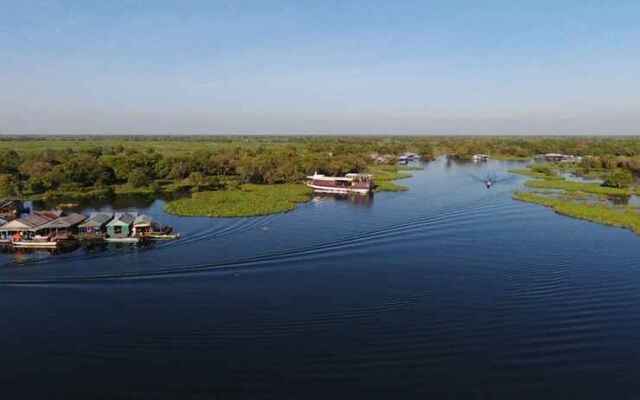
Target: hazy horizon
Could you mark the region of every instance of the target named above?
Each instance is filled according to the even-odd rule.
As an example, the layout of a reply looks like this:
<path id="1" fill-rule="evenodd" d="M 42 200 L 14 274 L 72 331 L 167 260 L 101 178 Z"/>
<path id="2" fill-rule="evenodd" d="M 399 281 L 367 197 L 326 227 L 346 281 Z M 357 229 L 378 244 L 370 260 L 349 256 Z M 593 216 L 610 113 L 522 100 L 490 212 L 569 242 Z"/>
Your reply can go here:
<path id="1" fill-rule="evenodd" d="M 507 1 L 472 2 L 468 1 L 405 1 L 400 4 L 376 0 L 303 4 L 293 1 L 232 2 L 210 1 L 120 1 L 97 3 L 27 1 L 4 6 L 0 42 L 0 135 L 534 135 L 640 135 L 640 84 L 637 78 L 640 3 L 631 1 L 540 1 L 525 5 Z"/>

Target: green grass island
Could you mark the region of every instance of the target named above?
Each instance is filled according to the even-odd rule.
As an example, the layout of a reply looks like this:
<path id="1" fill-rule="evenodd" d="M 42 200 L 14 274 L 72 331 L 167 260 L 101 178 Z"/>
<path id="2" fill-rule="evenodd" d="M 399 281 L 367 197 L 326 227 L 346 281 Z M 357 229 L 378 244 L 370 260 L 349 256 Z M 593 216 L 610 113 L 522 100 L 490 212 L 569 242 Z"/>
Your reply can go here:
<path id="1" fill-rule="evenodd" d="M 533 178 L 526 181 L 524 185 L 527 190 L 514 192 L 513 199 L 543 206 L 550 208 L 558 214 L 574 218 L 630 230 L 640 235 L 640 214 L 637 208 L 627 205 L 616 205 L 610 198 L 626 199 L 638 192 L 638 188 L 633 181 L 626 178 L 619 180 L 610 179 L 612 174 L 601 171 L 597 174 L 589 174 L 590 178 L 601 178 L 604 183 L 570 181 L 557 174 L 561 172 L 577 173 L 576 166 L 558 165 L 534 165 L 528 168 L 510 170 L 509 172 Z"/>

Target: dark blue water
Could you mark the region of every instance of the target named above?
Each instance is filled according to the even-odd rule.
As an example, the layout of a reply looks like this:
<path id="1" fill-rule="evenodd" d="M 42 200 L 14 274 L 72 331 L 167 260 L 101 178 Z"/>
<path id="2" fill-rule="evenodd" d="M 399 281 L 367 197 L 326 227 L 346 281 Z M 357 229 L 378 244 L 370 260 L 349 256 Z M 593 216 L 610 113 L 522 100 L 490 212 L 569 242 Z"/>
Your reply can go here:
<path id="1" fill-rule="evenodd" d="M 379 397 L 424 398 L 428 394 L 454 398 L 638 398 L 640 389 L 640 238 L 627 231 L 563 217 L 543 207 L 512 201 L 511 192 L 523 182 L 505 171 L 515 164 L 492 162 L 485 165 L 450 165 L 440 159 L 401 183 L 411 187 L 406 193 L 378 193 L 370 202 L 319 198 L 287 214 L 247 219 L 176 218 L 163 213 L 160 200 L 141 209 L 183 233 L 183 239 L 146 248 L 133 247 L 81 249 L 65 254 L 0 255 L 1 388 L 7 393 L 20 393 L 20 398 L 274 398 Z M 488 191 L 480 180 L 494 174 L 499 182 Z"/>

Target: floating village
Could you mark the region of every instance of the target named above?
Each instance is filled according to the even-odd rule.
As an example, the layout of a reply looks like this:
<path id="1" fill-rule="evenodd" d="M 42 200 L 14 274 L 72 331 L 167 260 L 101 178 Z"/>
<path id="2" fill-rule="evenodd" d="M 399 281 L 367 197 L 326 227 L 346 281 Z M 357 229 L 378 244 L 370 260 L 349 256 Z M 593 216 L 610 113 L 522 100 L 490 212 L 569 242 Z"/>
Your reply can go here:
<path id="1" fill-rule="evenodd" d="M 170 240 L 179 238 L 179 234 L 173 232 L 173 228 L 161 225 L 148 216 L 134 212 L 94 212 L 88 215 L 73 212 L 67 213 L 61 210 L 35 211 L 25 212 L 22 202 L 15 200 L 5 200 L 0 202 L 0 245 L 12 247 L 18 249 L 49 249 L 53 250 L 76 245 L 80 242 L 90 242 L 125 243 L 134 244 L 156 240 Z"/>

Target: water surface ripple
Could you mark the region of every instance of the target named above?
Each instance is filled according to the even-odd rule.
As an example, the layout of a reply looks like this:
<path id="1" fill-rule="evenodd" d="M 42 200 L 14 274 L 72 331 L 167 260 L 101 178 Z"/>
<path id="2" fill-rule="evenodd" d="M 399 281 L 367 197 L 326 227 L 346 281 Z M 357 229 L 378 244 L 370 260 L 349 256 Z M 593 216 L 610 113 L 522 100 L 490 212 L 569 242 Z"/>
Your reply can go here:
<path id="1" fill-rule="evenodd" d="M 510 193 L 524 181 L 505 172 L 514 163 L 459 164 L 438 160 L 402 183 L 410 187 L 407 193 L 379 193 L 366 202 L 319 197 L 290 213 L 264 217 L 231 219 L 181 218 L 165 215 L 159 200 L 140 209 L 183 233 L 183 239 L 142 248 L 110 246 L 51 256 L 44 254 L 0 254 L 0 275 L 3 372 L 0 376 L 1 388 L 23 390 L 24 396 L 56 393 L 61 398 L 95 398 L 96 390 L 105 398 L 317 398 L 329 396 L 404 397 L 523 398 L 634 398 L 640 393 L 637 369 L 640 335 L 640 258 L 635 250 L 640 239 L 630 232 L 559 216 L 542 207 L 513 201 Z M 477 178 L 491 174 L 501 177 L 490 191 Z"/>

